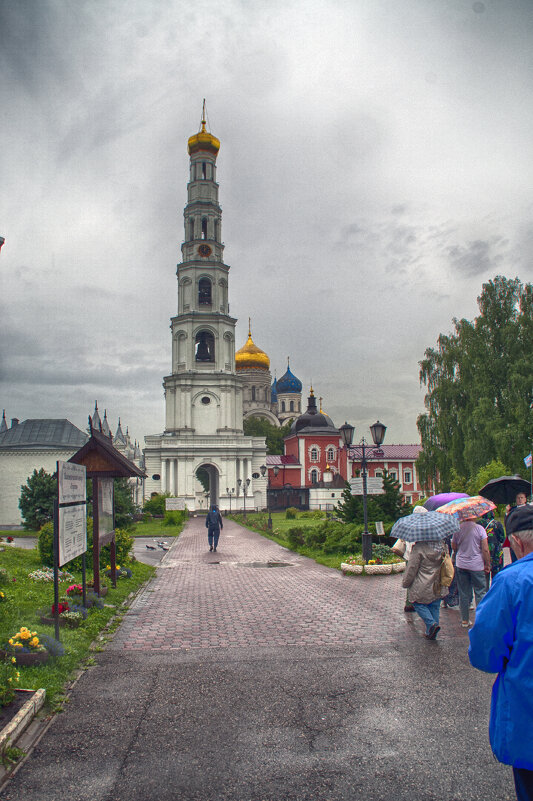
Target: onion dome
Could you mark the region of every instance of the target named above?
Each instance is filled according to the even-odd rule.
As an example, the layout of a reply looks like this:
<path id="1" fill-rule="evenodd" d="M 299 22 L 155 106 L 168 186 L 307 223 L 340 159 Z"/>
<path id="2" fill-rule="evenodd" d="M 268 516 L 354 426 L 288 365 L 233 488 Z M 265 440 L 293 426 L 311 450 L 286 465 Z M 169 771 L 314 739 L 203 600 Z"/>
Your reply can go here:
<path id="1" fill-rule="evenodd" d="M 312 387 L 311 387 L 307 410 L 294 421 L 291 427 L 291 433 L 338 433 L 338 431 L 328 416 L 318 411 Z"/>
<path id="2" fill-rule="evenodd" d="M 277 402 L 277 379 L 275 378 L 271 386 L 271 403 L 274 403 L 273 404 Z"/>
<path id="3" fill-rule="evenodd" d="M 235 357 L 235 365 L 237 371 L 246 370 L 253 370 L 268 371 L 270 367 L 270 360 L 267 354 L 257 347 L 253 341 L 251 335 L 251 329 L 249 324 L 248 338 L 245 345 L 236 352 Z"/>
<path id="4" fill-rule="evenodd" d="M 205 100 L 204 98 L 201 125 L 201 130 L 196 134 L 192 136 L 188 139 L 188 151 L 189 155 L 202 151 L 207 151 L 215 154 L 216 156 L 220 148 L 220 141 L 214 136 L 206 130 L 206 123 Z"/>
<path id="5" fill-rule="evenodd" d="M 300 394 L 302 391 L 302 382 L 291 372 L 288 358 L 288 365 L 287 370 L 281 378 L 277 380 L 276 387 L 277 394 Z"/>

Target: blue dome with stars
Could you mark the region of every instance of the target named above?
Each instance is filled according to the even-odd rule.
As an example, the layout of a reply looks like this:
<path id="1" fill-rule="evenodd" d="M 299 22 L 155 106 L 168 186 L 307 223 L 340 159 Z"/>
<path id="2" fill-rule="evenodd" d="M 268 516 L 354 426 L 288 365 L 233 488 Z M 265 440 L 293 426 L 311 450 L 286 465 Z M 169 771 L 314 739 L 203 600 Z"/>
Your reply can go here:
<path id="1" fill-rule="evenodd" d="M 302 391 L 302 382 L 291 372 L 289 364 L 286 372 L 276 383 L 276 390 L 277 394 L 300 394 Z"/>

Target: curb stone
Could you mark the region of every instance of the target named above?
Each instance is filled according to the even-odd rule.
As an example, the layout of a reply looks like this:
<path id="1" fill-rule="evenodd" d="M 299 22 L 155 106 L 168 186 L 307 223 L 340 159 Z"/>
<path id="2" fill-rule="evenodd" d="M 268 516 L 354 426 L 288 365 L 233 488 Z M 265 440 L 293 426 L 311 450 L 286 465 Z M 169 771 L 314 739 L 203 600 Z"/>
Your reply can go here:
<path id="1" fill-rule="evenodd" d="M 17 739 L 29 725 L 33 718 L 44 704 L 46 693 L 45 689 L 41 688 L 36 690 L 19 690 L 23 692 L 31 693 L 31 695 L 14 717 L 0 732 L 0 754 L 8 743 L 14 744 Z"/>

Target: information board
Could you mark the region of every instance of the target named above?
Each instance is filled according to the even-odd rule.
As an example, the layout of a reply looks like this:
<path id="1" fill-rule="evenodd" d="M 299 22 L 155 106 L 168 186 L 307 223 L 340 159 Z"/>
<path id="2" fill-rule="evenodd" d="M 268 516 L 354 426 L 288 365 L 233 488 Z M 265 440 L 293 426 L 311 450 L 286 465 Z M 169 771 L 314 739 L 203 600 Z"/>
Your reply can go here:
<path id="1" fill-rule="evenodd" d="M 71 506 L 59 507 L 58 512 L 59 544 L 59 567 L 60 567 L 85 552 L 87 548 L 86 504 L 80 504 Z"/>
<path id="2" fill-rule="evenodd" d="M 98 532 L 100 540 L 110 536 L 114 531 L 114 497 L 113 493 L 114 489 L 114 478 L 101 478 L 98 482 Z"/>
<path id="3" fill-rule="evenodd" d="M 384 494 L 383 483 L 382 477 L 367 477 L 367 494 L 371 495 Z M 363 495 L 363 478 L 354 478 L 350 480 L 350 487 L 353 495 Z"/>
<path id="4" fill-rule="evenodd" d="M 66 503 L 82 503 L 86 501 L 86 466 L 60 461 L 57 463 L 58 473 L 58 500 L 59 504 Z"/>
<path id="5" fill-rule="evenodd" d="M 166 498 L 165 501 L 165 509 L 168 511 L 177 511 L 185 509 L 185 498 Z"/>

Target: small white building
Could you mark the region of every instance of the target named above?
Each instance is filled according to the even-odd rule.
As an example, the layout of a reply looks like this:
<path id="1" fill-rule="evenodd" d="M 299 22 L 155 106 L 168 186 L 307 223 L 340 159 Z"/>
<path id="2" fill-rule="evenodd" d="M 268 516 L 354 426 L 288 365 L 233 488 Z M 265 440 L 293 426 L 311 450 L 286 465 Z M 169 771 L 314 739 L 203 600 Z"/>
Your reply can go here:
<path id="1" fill-rule="evenodd" d="M 7 426 L 4 413 L 0 427 L 0 529 L 22 529 L 21 513 L 18 505 L 22 486 L 33 472 L 42 468 L 50 474 L 55 473 L 57 461 L 66 461 L 87 441 L 88 435 L 80 430 L 66 419 L 29 419 L 22 422 L 15 418 L 11 422 L 11 427 Z"/>

